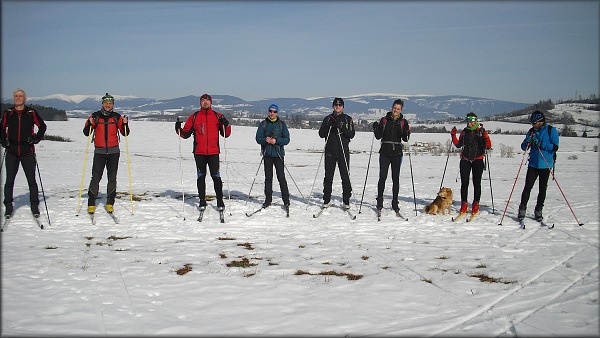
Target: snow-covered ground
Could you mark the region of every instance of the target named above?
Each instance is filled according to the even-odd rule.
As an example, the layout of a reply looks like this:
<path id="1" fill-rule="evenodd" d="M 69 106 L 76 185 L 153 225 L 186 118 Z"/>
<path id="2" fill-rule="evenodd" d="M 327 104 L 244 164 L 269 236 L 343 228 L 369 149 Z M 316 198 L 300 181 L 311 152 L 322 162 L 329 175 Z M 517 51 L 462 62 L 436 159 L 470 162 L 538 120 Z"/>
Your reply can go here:
<path id="1" fill-rule="evenodd" d="M 122 142 L 116 210 L 121 222 L 117 224 L 101 210 L 95 226 L 84 211 L 92 154 L 84 161 L 87 139 L 82 133 L 84 119 L 74 119 L 64 122 L 48 122 L 47 134 L 70 138 L 73 142 L 42 141 L 36 148 L 46 201 L 42 206 L 46 227 L 38 229 L 29 212 L 27 184 L 20 170 L 15 187 L 15 215 L 2 235 L 2 334 L 22 336 L 57 335 L 323 335 L 340 336 L 363 335 L 471 335 L 482 336 L 599 335 L 598 227 L 599 155 L 592 149 L 599 144 L 596 138 L 561 138 L 555 181 L 550 181 L 544 214 L 555 229 L 541 228 L 537 222 L 527 218 L 525 230 L 519 229 L 515 216 L 524 182 L 526 161 L 513 188 L 521 164 L 526 158 L 519 148 L 522 135 L 491 135 L 495 149 L 490 155 L 490 170 L 483 173 L 482 211 L 473 222 L 452 222 L 450 216 L 423 215 L 422 208 L 432 201 L 441 184 L 454 189 L 454 214 L 459 210 L 458 156 L 419 154 L 404 157 L 401 175 L 400 207 L 408 221 L 397 219 L 390 209 L 391 179 L 387 181 L 384 215 L 378 223 L 374 211 L 378 168 L 378 143 L 370 133 L 358 133 L 351 144 L 352 211 L 358 215 L 353 222 L 340 208 L 331 208 L 316 219 L 312 216 L 319 208 L 323 175 L 322 151 L 324 143 L 315 130 L 291 130 L 291 143 L 286 148 L 287 177 L 292 199 L 290 218 L 284 216 L 277 182 L 274 178 L 274 206 L 247 218 L 245 213 L 258 209 L 263 200 L 263 169 L 260 165 L 259 147 L 254 140 L 255 128 L 234 126 L 232 136 L 223 143 L 222 169 L 227 197 L 226 224 L 219 223 L 214 200 L 210 201 L 202 223 L 196 221 L 197 190 L 191 139 L 179 140 L 171 123 L 130 121 L 132 134 Z M 447 142 L 449 134 L 413 134 L 410 142 Z M 341 183 L 336 172 L 332 203 L 341 205 Z M 514 158 L 500 158 L 499 144 L 515 147 Z M 106 179 L 102 178 L 99 208 L 103 208 Z M 84 207 L 76 217 L 81 182 Z M 531 215 L 537 194 L 537 183 L 528 207 Z M 207 179 L 207 193 L 213 196 L 212 181 Z M 130 201 L 130 181 L 134 199 Z"/>

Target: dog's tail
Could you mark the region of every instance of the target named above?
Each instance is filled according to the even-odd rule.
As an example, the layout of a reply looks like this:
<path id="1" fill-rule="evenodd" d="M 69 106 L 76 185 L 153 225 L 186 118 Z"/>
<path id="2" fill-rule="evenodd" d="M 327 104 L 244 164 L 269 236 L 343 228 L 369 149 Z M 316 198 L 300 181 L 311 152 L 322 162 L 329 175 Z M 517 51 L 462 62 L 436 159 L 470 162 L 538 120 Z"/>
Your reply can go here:
<path id="1" fill-rule="evenodd" d="M 424 211 L 426 213 L 427 213 L 431 210 L 431 206 L 425 206 Z"/>

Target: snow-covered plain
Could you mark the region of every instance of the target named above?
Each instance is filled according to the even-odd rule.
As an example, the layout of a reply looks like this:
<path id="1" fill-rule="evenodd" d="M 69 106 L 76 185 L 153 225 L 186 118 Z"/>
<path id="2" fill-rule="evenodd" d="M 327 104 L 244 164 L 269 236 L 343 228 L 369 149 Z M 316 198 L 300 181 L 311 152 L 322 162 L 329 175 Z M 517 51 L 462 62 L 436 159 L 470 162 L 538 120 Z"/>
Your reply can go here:
<path id="1" fill-rule="evenodd" d="M 454 189 L 453 213 L 457 213 L 460 196 L 457 155 L 413 154 L 404 158 L 401 174 L 400 207 L 408 221 L 397 219 L 390 209 L 391 179 L 387 181 L 384 215 L 377 223 L 374 210 L 378 169 L 378 143 L 370 133 L 358 133 L 351 143 L 352 210 L 358 215 L 353 222 L 340 208 L 331 208 L 315 219 L 322 190 L 323 166 L 321 160 L 324 143 L 315 130 L 291 130 L 291 143 L 286 148 L 287 177 L 292 199 L 290 218 L 285 217 L 275 177 L 273 206 L 249 218 L 244 214 L 258 208 L 263 199 L 263 173 L 254 128 L 234 126 L 232 136 L 223 143 L 222 168 L 227 207 L 225 224 L 219 223 L 214 199 L 210 202 L 202 223 L 196 221 L 197 190 L 191 139 L 179 140 L 173 129 L 173 123 L 130 121 L 132 135 L 122 141 L 116 210 L 121 222 L 117 225 L 103 210 L 106 179 L 102 180 L 97 224 L 92 226 L 85 209 L 92 154 L 84 162 L 87 137 L 82 134 L 84 119 L 73 119 L 63 122 L 49 121 L 47 134 L 69 138 L 74 142 L 44 141 L 38 145 L 38 160 L 46 201 L 42 204 L 43 216 L 52 222 L 41 231 L 29 215 L 27 182 L 20 170 L 15 187 L 15 215 L 2 235 L 2 334 L 21 336 L 60 335 L 224 335 L 247 336 L 263 335 L 388 336 L 417 335 L 530 336 L 599 335 L 598 153 L 593 151 L 599 139 L 561 138 L 555 181 L 550 180 L 544 213 L 554 229 L 543 228 L 529 218 L 523 231 L 515 219 L 526 168 L 524 162 L 508 207 L 507 202 L 524 156 L 519 147 L 522 135 L 491 135 L 495 149 L 490 156 L 490 171 L 484 172 L 481 215 L 472 222 L 452 222 L 450 216 L 423 215 L 422 208 L 434 199 L 447 163 L 443 185 Z M 410 142 L 447 142 L 449 134 L 413 134 Z M 341 182 L 336 171 L 332 203 L 341 205 Z M 514 158 L 500 158 L 499 143 L 515 148 Z M 83 180 L 82 209 L 76 217 L 80 185 Z M 537 183 L 528 207 L 531 215 L 537 194 Z M 207 179 L 207 195 L 214 196 L 211 179 Z M 558 187 L 559 183 L 572 209 L 572 213 Z M 129 182 L 135 199 L 130 202 Z M 127 153 L 130 157 L 130 182 Z"/>

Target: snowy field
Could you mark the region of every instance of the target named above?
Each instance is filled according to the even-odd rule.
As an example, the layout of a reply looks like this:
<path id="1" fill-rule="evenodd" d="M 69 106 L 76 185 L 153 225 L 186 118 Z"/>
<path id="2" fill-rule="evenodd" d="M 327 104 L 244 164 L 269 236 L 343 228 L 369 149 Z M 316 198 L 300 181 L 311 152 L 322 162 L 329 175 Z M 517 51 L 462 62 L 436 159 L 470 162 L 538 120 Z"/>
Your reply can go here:
<path id="1" fill-rule="evenodd" d="M 416 154 L 404 157 L 401 174 L 400 208 L 407 221 L 396 218 L 391 209 L 391 177 L 387 181 L 382 222 L 377 222 L 374 211 L 378 170 L 378 143 L 370 133 L 358 133 L 351 143 L 350 173 L 354 192 L 351 203 L 357 219 L 353 221 L 339 208 L 331 208 L 315 219 L 312 215 L 318 211 L 322 189 L 324 140 L 319 138 L 316 130 L 291 130 L 291 142 L 286 148 L 287 177 L 292 200 L 290 218 L 285 217 L 275 177 L 273 206 L 249 218 L 244 214 L 258 209 L 263 200 L 263 170 L 253 127 L 233 126 L 232 136 L 221 144 L 226 210 L 226 223 L 219 223 L 215 200 L 210 201 L 202 223 L 196 221 L 197 190 L 191 139 L 179 140 L 171 123 L 130 121 L 131 135 L 122 141 L 116 209 L 119 225 L 103 212 L 106 176 L 101 183 L 96 226 L 85 213 L 86 192 L 90 177 L 92 153 L 84 161 L 87 138 L 82 134 L 83 118 L 63 122 L 49 121 L 47 134 L 69 138 L 74 142 L 44 141 L 37 146 L 39 167 L 46 199 L 41 205 L 46 228 L 40 230 L 29 213 L 27 185 L 22 170 L 16 178 L 15 215 L 2 234 L 2 334 L 18 336 L 64 335 L 247 336 L 269 335 L 380 336 L 424 335 L 433 336 L 598 336 L 599 332 L 599 215 L 598 211 L 599 161 L 596 138 L 561 138 L 555 181 L 550 180 L 544 215 L 555 228 L 547 229 L 528 217 L 524 231 L 515 219 L 526 170 L 524 163 L 511 198 L 507 205 L 521 163 L 527 159 L 519 147 L 523 135 L 491 135 L 494 150 L 490 157 L 490 170 L 484 172 L 481 215 L 472 222 L 451 222 L 451 216 L 424 215 L 421 209 L 435 198 L 447 162 L 443 184 L 454 191 L 453 214 L 458 212 L 460 195 L 459 156 Z M 450 134 L 413 134 L 410 142 L 445 142 Z M 341 181 L 335 172 L 332 203 L 341 206 Z M 500 144 L 515 147 L 514 158 L 500 158 Z M 83 209 L 76 217 L 83 172 Z M 531 217 L 538 186 L 536 182 L 527 214 Z M 207 195 L 214 196 L 211 179 L 207 179 Z M 130 201 L 130 182 L 134 200 Z M 130 158 L 130 181 L 127 154 Z"/>

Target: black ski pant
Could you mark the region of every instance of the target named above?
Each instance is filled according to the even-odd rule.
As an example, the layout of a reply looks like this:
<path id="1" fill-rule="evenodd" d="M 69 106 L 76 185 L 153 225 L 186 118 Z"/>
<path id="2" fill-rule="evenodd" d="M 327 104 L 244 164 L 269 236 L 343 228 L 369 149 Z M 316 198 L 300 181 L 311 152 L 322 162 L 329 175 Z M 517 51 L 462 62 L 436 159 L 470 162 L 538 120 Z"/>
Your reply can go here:
<path id="1" fill-rule="evenodd" d="M 390 157 L 380 154 L 379 159 L 379 165 L 380 169 L 379 174 L 377 201 L 377 208 L 380 209 L 383 207 L 383 195 L 385 188 L 385 184 L 388 174 L 388 170 L 391 165 L 392 172 L 391 170 L 392 184 L 392 208 L 397 211 L 398 209 L 399 179 L 403 156 Z"/>
<path id="2" fill-rule="evenodd" d="M 289 192 L 287 183 L 284 171 L 284 163 L 283 158 L 278 157 L 274 157 L 264 156 L 265 185 L 264 190 L 266 203 L 271 203 L 273 190 L 272 191 L 273 179 L 273 167 L 275 167 L 276 173 L 280 188 L 281 192 L 282 199 L 285 205 L 289 205 L 290 202 L 289 197 Z"/>
<path id="3" fill-rule="evenodd" d="M 214 186 L 215 193 L 217 200 L 218 206 L 224 206 L 223 201 L 223 193 L 222 189 L 223 185 L 219 170 L 220 164 L 219 154 L 209 155 L 205 155 L 195 154 L 194 156 L 196 164 L 197 174 L 197 187 L 200 201 L 204 201 L 206 198 L 206 182 L 205 182 L 207 171 L 207 164 L 210 171 Z"/>
<path id="4" fill-rule="evenodd" d="M 469 177 L 472 171 L 472 178 L 474 190 L 474 195 L 473 202 L 479 202 L 481 195 L 481 182 L 483 173 L 485 166 L 483 159 L 479 160 L 471 160 L 461 159 L 459 167 L 460 167 L 461 185 L 461 202 L 468 202 Z"/>
<path id="5" fill-rule="evenodd" d="M 106 154 L 94 153 L 92 169 L 92 175 L 88 189 L 88 206 L 94 206 L 99 193 L 99 184 L 104 172 L 104 168 L 106 168 L 107 174 L 107 193 L 106 204 L 114 204 L 116 196 L 117 176 L 120 153 Z"/>
<path id="6" fill-rule="evenodd" d="M 6 172 L 6 180 L 4 188 L 4 205 L 9 205 L 13 203 L 13 194 L 15 178 L 18 172 L 19 164 L 21 165 L 25 174 L 28 183 L 30 195 L 29 199 L 31 204 L 39 204 L 38 187 L 35 177 L 36 162 L 35 153 L 19 156 L 6 152 L 5 158 Z"/>
<path id="7" fill-rule="evenodd" d="M 344 155 L 340 154 L 325 153 L 325 175 L 323 185 L 323 200 L 325 204 L 329 203 L 331 199 L 333 179 L 336 166 L 338 166 L 342 182 L 342 196 L 344 205 L 349 205 L 349 201 L 351 196 L 352 188 L 349 175 L 349 154 Z"/>
<path id="8" fill-rule="evenodd" d="M 528 166 L 526 176 L 525 185 L 521 197 L 521 201 L 519 207 L 522 210 L 526 210 L 528 201 L 529 201 L 531 191 L 534 185 L 537 178 L 539 177 L 539 191 L 537 196 L 537 200 L 535 208 L 536 211 L 542 211 L 544 205 L 550 173 L 550 169 L 546 168 L 539 169 L 534 167 Z"/>

